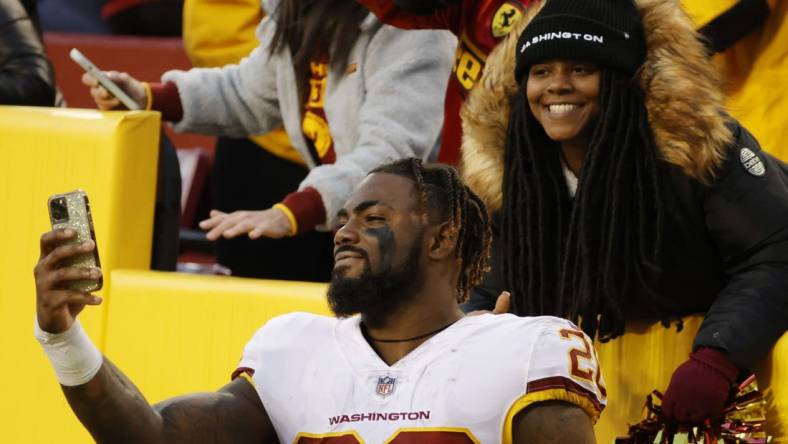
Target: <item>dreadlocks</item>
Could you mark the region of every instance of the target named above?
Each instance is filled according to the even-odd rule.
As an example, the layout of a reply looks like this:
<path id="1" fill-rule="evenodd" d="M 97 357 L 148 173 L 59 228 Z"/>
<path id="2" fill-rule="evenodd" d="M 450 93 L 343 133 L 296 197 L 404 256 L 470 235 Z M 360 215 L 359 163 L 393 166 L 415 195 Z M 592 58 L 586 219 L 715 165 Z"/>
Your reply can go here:
<path id="1" fill-rule="evenodd" d="M 410 157 L 375 169 L 373 173 L 387 173 L 409 178 L 415 182 L 419 200 L 419 210 L 429 217 L 432 223 L 450 222 L 451 237 L 457 239 L 455 254 L 462 270 L 457 283 L 457 296 L 460 303 L 466 299 L 471 288 L 478 284 L 487 270 L 491 239 L 491 232 L 487 210 L 481 199 L 463 184 L 454 168 L 439 164 L 423 165 L 420 159 Z"/>
<path id="2" fill-rule="evenodd" d="M 624 332 L 623 300 L 634 292 L 644 292 L 651 308 L 664 320 L 670 315 L 671 307 L 654 289 L 661 270 L 660 261 L 664 216 L 657 152 L 650 129 L 641 91 L 628 76 L 613 70 L 604 70 L 601 81 L 600 114 L 584 161 L 576 197 L 570 198 L 563 172 L 560 145 L 549 138 L 530 112 L 525 95 L 526 75 L 514 100 L 506 144 L 502 216 L 502 243 L 504 250 L 504 277 L 513 295 L 513 311 L 521 315 L 549 314 L 566 317 L 579 323 L 589 336 L 597 334 L 603 342 Z"/>

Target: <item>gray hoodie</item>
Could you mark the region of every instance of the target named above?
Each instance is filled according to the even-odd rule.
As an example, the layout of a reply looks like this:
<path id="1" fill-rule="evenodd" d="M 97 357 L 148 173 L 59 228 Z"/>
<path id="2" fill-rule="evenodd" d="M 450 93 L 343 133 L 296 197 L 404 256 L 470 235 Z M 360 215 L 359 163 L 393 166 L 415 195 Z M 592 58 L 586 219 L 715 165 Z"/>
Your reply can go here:
<path id="1" fill-rule="evenodd" d="M 349 66 L 356 66 L 344 72 L 329 72 L 325 96 L 325 110 L 337 158 L 335 164 L 315 165 L 302 132 L 303 105 L 300 101 L 290 54 L 287 48 L 273 55 L 268 52 L 276 26 L 275 13 L 262 20 L 256 33 L 261 44 L 238 64 L 217 68 L 200 68 L 187 71 L 170 71 L 164 74 L 162 82 L 176 82 L 184 110 L 183 119 L 174 126 L 175 130 L 235 137 L 263 134 L 283 125 L 293 145 L 312 170 L 298 188 L 314 187 L 320 193 L 326 212 L 326 223 L 318 229 L 328 230 L 334 226 L 337 213 L 358 183 L 375 167 L 406 157 L 427 158 L 438 144 L 443 118 L 443 99 L 451 69 L 455 38 L 447 31 L 408 31 L 381 24 L 371 13 L 360 25 L 360 35 L 349 56 Z M 265 11 L 275 11 L 280 0 L 264 0 Z"/>

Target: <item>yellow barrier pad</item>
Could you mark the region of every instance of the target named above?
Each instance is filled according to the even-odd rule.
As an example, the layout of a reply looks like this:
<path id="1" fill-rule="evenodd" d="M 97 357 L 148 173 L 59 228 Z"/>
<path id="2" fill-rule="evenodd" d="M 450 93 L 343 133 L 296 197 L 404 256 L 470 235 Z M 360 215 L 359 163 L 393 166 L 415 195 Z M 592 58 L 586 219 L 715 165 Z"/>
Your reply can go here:
<path id="1" fill-rule="evenodd" d="M 268 320 L 279 315 L 295 311 L 330 314 L 325 297 L 326 288 L 324 284 L 258 280 L 215 276 L 199 276 L 174 273 L 116 270 L 113 274 L 112 296 L 109 311 L 105 354 L 133 380 L 151 402 L 157 402 L 170 397 L 197 391 L 213 391 L 228 383 L 231 374 L 241 357 L 244 345 L 250 340 L 254 332 Z"/>
<path id="2" fill-rule="evenodd" d="M 774 437 L 773 444 L 788 444 L 788 334 L 784 334 L 767 358 L 755 372 L 762 387 L 767 404 L 767 424 L 770 434 Z"/>
<path id="3" fill-rule="evenodd" d="M 2 244 L 0 264 L 0 344 L 3 350 L 0 387 L 4 402 L 0 403 L 0 442 L 17 443 L 88 442 L 89 438 L 67 406 L 50 366 L 33 336 L 35 305 L 33 268 L 38 259 L 40 234 L 50 229 L 47 200 L 50 195 L 82 188 L 89 194 L 101 260 L 105 271 L 116 267 L 147 268 L 149 264 L 160 123 L 158 112 L 102 112 L 83 110 L 0 106 L 0 237 Z M 104 310 L 99 307 L 82 316 L 82 322 L 97 344 L 101 344 Z M 99 294 L 106 296 L 106 289 Z"/>
<path id="4" fill-rule="evenodd" d="M 664 392 L 670 380 L 673 370 L 686 360 L 691 352 L 692 343 L 701 322 L 699 317 L 685 319 L 683 331 L 677 333 L 675 327 L 667 329 L 659 323 L 628 323 L 625 335 L 605 343 L 595 343 L 608 393 L 608 405 L 601 416 L 595 429 L 598 442 L 609 444 L 618 436 L 626 436 L 628 425 L 639 422 L 643 417 L 643 408 L 647 395 L 656 389 Z"/>

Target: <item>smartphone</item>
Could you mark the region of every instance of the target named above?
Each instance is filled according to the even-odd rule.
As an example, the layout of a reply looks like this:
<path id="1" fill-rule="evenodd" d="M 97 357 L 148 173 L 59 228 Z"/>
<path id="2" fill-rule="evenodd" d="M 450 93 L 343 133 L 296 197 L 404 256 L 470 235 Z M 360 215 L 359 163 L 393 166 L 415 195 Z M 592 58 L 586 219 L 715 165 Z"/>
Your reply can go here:
<path id="1" fill-rule="evenodd" d="M 76 236 L 67 242 L 73 244 L 83 243 L 88 240 L 96 241 L 88 197 L 84 191 L 79 189 L 68 193 L 53 195 L 48 199 L 48 205 L 51 224 L 53 230 L 70 228 L 76 232 Z M 97 247 L 93 251 L 72 257 L 63 262 L 63 266 L 81 267 L 88 268 L 101 267 Z M 73 281 L 68 287 L 83 292 L 95 292 L 103 287 L 103 277 L 97 279 Z"/>
<path id="2" fill-rule="evenodd" d="M 85 71 L 97 79 L 98 82 L 130 110 L 139 110 L 140 106 L 102 71 L 78 50 L 76 48 L 72 48 L 69 54 L 71 59 L 81 66 Z"/>

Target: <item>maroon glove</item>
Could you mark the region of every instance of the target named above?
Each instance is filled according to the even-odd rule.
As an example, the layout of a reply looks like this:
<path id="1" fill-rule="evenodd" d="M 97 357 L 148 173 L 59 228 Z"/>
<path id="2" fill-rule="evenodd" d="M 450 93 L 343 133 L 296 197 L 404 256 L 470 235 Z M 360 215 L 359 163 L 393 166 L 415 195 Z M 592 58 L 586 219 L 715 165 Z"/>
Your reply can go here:
<path id="1" fill-rule="evenodd" d="M 707 419 L 718 420 L 723 417 L 725 404 L 729 397 L 732 386 L 739 373 L 739 369 L 731 363 L 723 352 L 713 348 L 701 347 L 690 355 L 690 359 L 677 368 L 673 374 L 669 385 L 662 400 L 662 412 L 665 420 L 669 422 L 698 425 Z"/>

